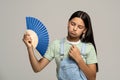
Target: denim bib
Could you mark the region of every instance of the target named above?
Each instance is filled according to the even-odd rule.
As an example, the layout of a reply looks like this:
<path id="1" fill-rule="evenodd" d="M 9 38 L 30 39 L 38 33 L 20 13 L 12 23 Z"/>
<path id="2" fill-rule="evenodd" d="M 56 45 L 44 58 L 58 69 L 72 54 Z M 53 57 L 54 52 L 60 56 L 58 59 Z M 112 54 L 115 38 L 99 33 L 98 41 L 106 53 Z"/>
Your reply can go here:
<path id="1" fill-rule="evenodd" d="M 64 54 L 64 39 L 62 39 L 60 43 L 60 53 L 61 59 L 58 72 L 58 80 L 87 80 L 87 79 L 83 72 L 82 73 L 82 69 L 81 71 L 80 69 L 74 60 L 69 57 L 65 58 L 63 58 Z M 84 55 L 85 51 L 85 47 L 86 47 L 85 43 L 82 43 L 81 53 L 83 53 Z"/>

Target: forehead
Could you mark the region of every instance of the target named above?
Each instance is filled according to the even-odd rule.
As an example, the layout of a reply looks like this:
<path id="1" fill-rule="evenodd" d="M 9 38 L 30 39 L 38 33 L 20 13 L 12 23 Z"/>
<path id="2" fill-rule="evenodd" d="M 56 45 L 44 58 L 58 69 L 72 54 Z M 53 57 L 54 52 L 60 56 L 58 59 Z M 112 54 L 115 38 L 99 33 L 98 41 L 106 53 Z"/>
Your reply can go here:
<path id="1" fill-rule="evenodd" d="M 74 22 L 79 25 L 83 25 L 84 26 L 85 25 L 83 20 L 80 18 L 76 17 L 70 20 L 73 22 Z"/>

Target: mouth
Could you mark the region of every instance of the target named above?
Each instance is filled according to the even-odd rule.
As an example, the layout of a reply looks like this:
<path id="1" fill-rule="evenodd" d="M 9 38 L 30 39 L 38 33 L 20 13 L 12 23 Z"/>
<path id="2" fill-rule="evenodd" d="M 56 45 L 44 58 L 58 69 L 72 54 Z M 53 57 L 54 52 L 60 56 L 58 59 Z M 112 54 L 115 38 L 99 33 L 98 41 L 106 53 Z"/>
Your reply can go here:
<path id="1" fill-rule="evenodd" d="M 76 33 L 72 32 L 71 33 L 72 35 L 76 35 Z"/>
<path id="2" fill-rule="evenodd" d="M 77 36 L 76 33 L 71 32 L 70 34 L 72 37 L 76 37 Z"/>

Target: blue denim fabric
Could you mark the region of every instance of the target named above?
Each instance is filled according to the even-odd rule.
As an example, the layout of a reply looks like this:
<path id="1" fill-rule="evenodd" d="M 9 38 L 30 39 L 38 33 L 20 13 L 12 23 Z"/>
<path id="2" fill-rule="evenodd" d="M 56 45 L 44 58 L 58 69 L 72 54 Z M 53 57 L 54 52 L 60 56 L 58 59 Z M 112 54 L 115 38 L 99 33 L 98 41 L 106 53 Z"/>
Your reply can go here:
<path id="1" fill-rule="evenodd" d="M 61 60 L 58 73 L 58 80 L 87 80 L 86 76 L 84 74 L 80 69 L 74 60 L 69 57 L 65 58 L 61 57 Z M 64 41 L 61 41 L 61 48 L 60 52 L 61 56 L 64 56 Z"/>

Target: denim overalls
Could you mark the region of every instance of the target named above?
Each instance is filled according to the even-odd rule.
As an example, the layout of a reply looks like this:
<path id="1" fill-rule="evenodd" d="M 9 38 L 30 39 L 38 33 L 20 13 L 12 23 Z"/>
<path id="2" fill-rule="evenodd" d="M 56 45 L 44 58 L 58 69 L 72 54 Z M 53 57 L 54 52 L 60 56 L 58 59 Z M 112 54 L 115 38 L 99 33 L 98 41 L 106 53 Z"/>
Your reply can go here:
<path id="1" fill-rule="evenodd" d="M 60 45 L 60 53 L 61 59 L 58 72 L 58 80 L 87 80 L 86 76 L 84 74 L 80 69 L 74 60 L 69 57 L 65 58 L 63 58 L 64 54 L 64 39 L 62 39 Z M 82 44 L 81 53 L 84 53 L 85 52 L 85 48 L 86 46 L 83 42 Z"/>

